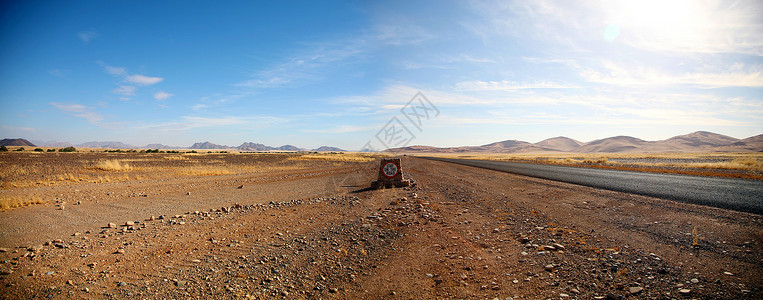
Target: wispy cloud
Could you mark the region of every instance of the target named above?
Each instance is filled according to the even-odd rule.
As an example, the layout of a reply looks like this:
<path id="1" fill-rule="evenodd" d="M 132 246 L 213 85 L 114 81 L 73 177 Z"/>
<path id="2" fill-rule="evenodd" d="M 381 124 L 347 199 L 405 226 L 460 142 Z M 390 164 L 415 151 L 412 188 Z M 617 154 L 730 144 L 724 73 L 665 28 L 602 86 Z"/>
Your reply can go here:
<path id="1" fill-rule="evenodd" d="M 363 58 L 367 50 L 368 41 L 360 37 L 335 41 L 312 44 L 299 53 L 285 57 L 282 61 L 271 66 L 254 72 L 251 79 L 235 84 L 239 87 L 252 88 L 276 88 L 288 85 L 292 85 L 323 80 L 338 66 L 346 66 Z"/>
<path id="2" fill-rule="evenodd" d="M 155 93 L 154 96 L 155 99 L 160 101 L 165 100 L 175 95 L 162 91 Z"/>
<path id="3" fill-rule="evenodd" d="M 182 116 L 178 121 L 170 122 L 164 122 L 148 124 L 137 126 L 138 129 L 148 130 L 169 131 L 185 131 L 206 128 L 214 128 L 218 129 L 223 128 L 246 129 L 264 128 L 287 122 L 289 119 L 271 116 L 234 116 L 212 117 L 190 116 Z"/>
<path id="4" fill-rule="evenodd" d="M 49 104 L 67 113 L 67 114 L 87 120 L 90 124 L 97 124 L 103 120 L 103 116 L 95 112 L 93 108 L 89 107 L 79 104 L 66 103 L 50 102 Z"/>
<path id="5" fill-rule="evenodd" d="M 562 89 L 579 88 L 579 86 L 544 81 L 524 82 L 504 81 L 466 81 L 457 83 L 456 86 L 461 89 L 468 90 L 486 90 L 490 91 L 507 90 L 537 89 Z"/>
<path id="6" fill-rule="evenodd" d="M 130 84 L 128 85 L 118 84 L 118 88 L 112 90 L 112 93 L 119 94 L 125 96 L 134 96 L 138 89 L 138 86 L 147 86 L 156 84 L 164 80 L 160 77 L 152 77 L 139 74 L 130 74 L 126 68 L 122 67 L 117 67 L 109 65 L 101 61 L 96 62 L 103 67 L 106 73 L 121 79 L 125 83 Z M 121 97 L 120 100 L 126 101 L 130 98 L 125 97 Z M 168 98 L 171 94 L 166 93 L 167 95 L 162 94 Z"/>
<path id="7" fill-rule="evenodd" d="M 120 85 L 119 87 L 113 90 L 112 89 L 112 93 L 119 94 L 123 95 L 128 96 L 134 95 L 137 88 L 134 86 L 126 86 Z"/>
<path id="8" fill-rule="evenodd" d="M 378 125 L 368 126 L 346 125 L 342 125 L 326 129 L 312 129 L 302 130 L 305 132 L 317 133 L 336 134 L 367 131 L 375 130 L 379 130 L 379 128 L 383 127 L 383 123 Z"/>
<path id="9" fill-rule="evenodd" d="M 58 69 L 52 69 L 47 71 L 48 73 L 49 74 L 58 77 L 64 77 L 64 74 L 62 70 Z"/>
<path id="10" fill-rule="evenodd" d="M 688 72 L 675 74 L 655 67 L 640 65 L 623 66 L 609 61 L 604 61 L 600 69 L 589 67 L 580 68 L 580 76 L 589 82 L 608 84 L 622 86 L 642 86 L 646 85 L 659 86 L 693 85 L 703 88 L 738 87 L 763 87 L 763 67 L 759 65 L 746 68 L 743 64 L 736 64 L 729 67 L 725 70 L 713 72 Z"/>
<path id="11" fill-rule="evenodd" d="M 77 33 L 78 37 L 83 41 L 87 43 L 88 42 L 95 39 L 99 36 L 99 34 L 93 31 L 81 31 Z"/>
<path id="12" fill-rule="evenodd" d="M 138 74 L 134 74 L 136 75 L 129 75 L 124 78 L 128 82 L 139 85 L 152 85 L 160 82 L 163 81 L 163 78 L 157 77 L 151 77 Z"/>

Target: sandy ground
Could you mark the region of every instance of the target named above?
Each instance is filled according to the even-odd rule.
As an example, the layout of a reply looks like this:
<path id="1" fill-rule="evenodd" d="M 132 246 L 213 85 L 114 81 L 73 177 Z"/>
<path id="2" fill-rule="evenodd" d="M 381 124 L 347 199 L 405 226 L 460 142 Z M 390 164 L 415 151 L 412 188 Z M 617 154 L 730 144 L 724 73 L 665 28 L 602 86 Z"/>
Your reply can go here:
<path id="1" fill-rule="evenodd" d="M 62 197 L 82 198 L 81 203 L 61 209 L 52 203 L 1 212 L 0 285 L 8 299 L 41 297 L 64 298 L 349 298 L 439 299 L 443 298 L 584 299 L 760 299 L 763 287 L 762 216 L 589 188 L 458 165 L 407 157 L 402 161 L 405 173 L 416 185 L 403 189 L 367 190 L 376 171 L 374 162 L 269 175 L 261 174 L 215 176 L 202 178 L 48 187 Z"/>

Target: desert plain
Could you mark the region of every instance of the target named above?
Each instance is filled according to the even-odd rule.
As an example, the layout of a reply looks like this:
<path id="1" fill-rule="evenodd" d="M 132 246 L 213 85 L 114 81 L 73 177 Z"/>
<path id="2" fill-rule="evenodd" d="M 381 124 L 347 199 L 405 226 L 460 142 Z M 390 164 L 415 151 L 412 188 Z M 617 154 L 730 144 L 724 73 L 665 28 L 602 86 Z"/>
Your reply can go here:
<path id="1" fill-rule="evenodd" d="M 763 219 L 759 215 L 598 189 L 401 155 L 404 176 L 414 183 L 408 188 L 369 190 L 378 173 L 379 159 L 387 154 L 337 153 L 112 153 L 101 152 L 46 153 L 12 152 L 0 153 L 2 188 L 0 195 L 0 284 L 3 298 L 162 299 L 198 298 L 383 299 L 760 299 L 763 286 Z M 645 171 L 696 170 L 722 174 L 760 176 L 756 169 L 661 165 Z M 604 167 L 614 160 L 560 157 L 537 163 L 577 164 Z M 749 158 L 730 157 L 730 161 L 749 165 Z"/>

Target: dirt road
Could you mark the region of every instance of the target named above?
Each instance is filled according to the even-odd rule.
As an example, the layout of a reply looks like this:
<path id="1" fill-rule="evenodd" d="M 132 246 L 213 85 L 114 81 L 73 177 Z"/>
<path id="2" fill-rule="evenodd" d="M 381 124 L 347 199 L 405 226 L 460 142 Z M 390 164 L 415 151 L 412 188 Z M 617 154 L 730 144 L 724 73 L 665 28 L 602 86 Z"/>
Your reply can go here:
<path id="1" fill-rule="evenodd" d="M 2 298 L 64 297 L 93 298 L 394 298 L 605 299 L 631 298 L 658 299 L 757 299 L 761 297 L 763 256 L 763 220 L 757 215 L 590 188 L 442 162 L 405 157 L 402 168 L 416 184 L 408 189 L 366 190 L 375 172 L 373 163 L 331 175 L 317 175 L 313 179 L 249 182 L 239 189 L 241 178 L 217 176 L 213 187 L 194 190 L 189 197 L 220 200 L 211 204 L 212 208 L 200 207 L 177 213 L 160 206 L 139 217 L 141 202 L 115 199 L 113 203 L 131 211 L 113 228 L 104 228 L 104 219 L 81 225 L 42 244 L 29 244 L 11 237 L 3 239 L 13 244 L 0 252 L 0 285 L 5 291 Z M 29 224 L 17 224 L 23 233 L 25 226 L 54 226 L 43 220 L 26 219 Z M 183 197 L 184 189 L 176 189 L 159 198 Z M 7 215 L 24 214 L 30 207 L 2 213 Z M 165 219 L 148 218 L 161 213 Z M 56 209 L 48 204 L 39 209 Z M 81 203 L 85 215 L 89 207 Z M 178 198 L 171 206 L 184 202 Z"/>

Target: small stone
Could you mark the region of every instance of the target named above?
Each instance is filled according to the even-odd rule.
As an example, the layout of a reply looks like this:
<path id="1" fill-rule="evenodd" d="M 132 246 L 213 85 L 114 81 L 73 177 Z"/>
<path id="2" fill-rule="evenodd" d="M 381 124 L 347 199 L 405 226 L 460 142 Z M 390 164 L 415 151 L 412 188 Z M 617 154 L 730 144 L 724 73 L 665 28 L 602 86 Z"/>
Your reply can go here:
<path id="1" fill-rule="evenodd" d="M 545 266 L 544 269 L 549 272 L 553 272 L 555 267 L 554 266 L 553 264 L 549 264 Z"/>
<path id="2" fill-rule="evenodd" d="M 434 276 L 434 275 L 430 273 L 426 273 L 426 276 L 429 278 L 433 278 Z"/>
<path id="3" fill-rule="evenodd" d="M 699 280 L 697 278 L 694 278 L 689 281 L 693 284 L 695 284 L 699 283 Z"/>
<path id="4" fill-rule="evenodd" d="M 87 293 L 91 292 L 90 291 L 89 288 L 85 287 L 87 288 L 84 288 L 81 290 Z"/>
<path id="5" fill-rule="evenodd" d="M 127 284 L 126 282 L 122 281 L 123 282 L 119 282 L 118 285 L 120 287 L 126 286 Z"/>
<path id="6" fill-rule="evenodd" d="M 239 189 L 243 189 L 244 185 L 241 185 L 237 188 Z"/>
<path id="7" fill-rule="evenodd" d="M 331 293 L 338 293 L 338 289 L 336 288 L 330 288 L 329 291 Z"/>
<path id="8" fill-rule="evenodd" d="M 7 252 L 11 251 L 7 248 L 0 248 L 0 252 L 4 253 Z"/>
<path id="9" fill-rule="evenodd" d="M 566 249 L 563 245 L 556 243 L 552 245 L 554 246 L 552 247 L 554 247 L 559 250 L 564 250 Z"/>
<path id="10" fill-rule="evenodd" d="M 107 227 L 110 228 L 117 228 L 117 225 L 114 223 L 108 223 Z"/>
<path id="11" fill-rule="evenodd" d="M 691 290 L 689 289 L 681 289 L 680 288 L 679 293 L 686 295 L 686 294 L 690 294 L 691 292 Z"/>
<path id="12" fill-rule="evenodd" d="M 188 281 L 182 280 L 177 280 L 176 285 L 177 287 L 181 287 L 181 288 L 186 286 L 187 282 Z"/>
<path id="13" fill-rule="evenodd" d="M 725 275 L 733 276 L 734 274 L 730 272 L 726 271 L 722 273 L 726 274 Z"/>
<path id="14" fill-rule="evenodd" d="M 518 284 L 520 282 L 516 279 L 515 278 L 512 282 L 515 284 Z"/>
<path id="15" fill-rule="evenodd" d="M 67 282 L 65 282 L 69 285 L 73 286 L 74 284 L 72 280 L 67 280 Z"/>
<path id="16" fill-rule="evenodd" d="M 281 296 L 285 297 L 289 296 L 289 295 L 288 291 L 282 291 L 281 294 Z M 242 186 L 240 187 L 238 188 L 240 188 L 244 187 Z"/>
<path id="17" fill-rule="evenodd" d="M 54 274 L 56 272 L 52 271 L 48 271 L 50 272 L 47 272 L 44 274 L 49 276 Z"/>
<path id="18" fill-rule="evenodd" d="M 82 233 L 76 232 L 71 236 L 80 236 L 81 234 Z"/>
<path id="19" fill-rule="evenodd" d="M 124 254 L 125 252 L 125 250 L 123 249 L 117 249 L 115 252 L 115 254 Z"/>
<path id="20" fill-rule="evenodd" d="M 561 298 L 565 298 L 569 297 L 569 295 L 564 293 L 560 293 L 559 295 Z"/>
<path id="21" fill-rule="evenodd" d="M 639 293 L 644 289 L 641 287 L 630 287 L 629 289 L 629 293 L 634 295 Z"/>
<path id="22" fill-rule="evenodd" d="M 580 294 L 580 291 L 577 289 L 573 288 L 572 290 L 571 288 L 571 292 L 575 294 Z"/>
<path id="23" fill-rule="evenodd" d="M 155 217 L 153 216 L 151 216 L 147 219 L 150 221 L 154 221 L 155 219 Z"/>
<path id="24" fill-rule="evenodd" d="M 125 224 L 125 226 L 134 226 L 135 224 L 135 222 L 133 221 L 127 221 Z"/>

